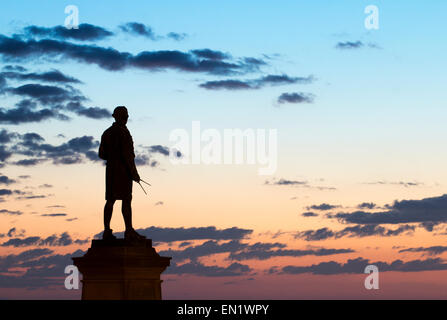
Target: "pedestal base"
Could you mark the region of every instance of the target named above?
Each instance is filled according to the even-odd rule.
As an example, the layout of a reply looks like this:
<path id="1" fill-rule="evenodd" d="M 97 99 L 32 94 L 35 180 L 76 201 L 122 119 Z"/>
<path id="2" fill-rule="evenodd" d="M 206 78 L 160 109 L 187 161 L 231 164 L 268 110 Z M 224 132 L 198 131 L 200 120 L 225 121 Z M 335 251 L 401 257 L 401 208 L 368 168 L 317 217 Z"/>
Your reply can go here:
<path id="1" fill-rule="evenodd" d="M 111 241 L 97 240 L 93 240 L 91 247 L 83 257 L 76 257 L 72 258 L 74 262 L 83 276 L 82 285 L 82 300 L 162 300 L 160 275 L 170 263 L 170 257 L 160 257 L 152 246 L 152 240 L 148 239 L 135 244 L 126 242 L 123 238 Z"/>

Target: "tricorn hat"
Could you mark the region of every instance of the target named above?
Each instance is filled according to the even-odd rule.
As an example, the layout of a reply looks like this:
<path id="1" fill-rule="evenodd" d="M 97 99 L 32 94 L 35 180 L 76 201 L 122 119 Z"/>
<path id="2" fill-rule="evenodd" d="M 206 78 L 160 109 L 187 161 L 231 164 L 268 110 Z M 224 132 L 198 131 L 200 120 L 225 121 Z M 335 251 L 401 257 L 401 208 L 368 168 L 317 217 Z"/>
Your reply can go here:
<path id="1" fill-rule="evenodd" d="M 119 106 L 115 108 L 112 115 L 115 119 L 119 118 L 123 118 L 128 116 L 128 112 L 126 107 L 124 106 Z"/>

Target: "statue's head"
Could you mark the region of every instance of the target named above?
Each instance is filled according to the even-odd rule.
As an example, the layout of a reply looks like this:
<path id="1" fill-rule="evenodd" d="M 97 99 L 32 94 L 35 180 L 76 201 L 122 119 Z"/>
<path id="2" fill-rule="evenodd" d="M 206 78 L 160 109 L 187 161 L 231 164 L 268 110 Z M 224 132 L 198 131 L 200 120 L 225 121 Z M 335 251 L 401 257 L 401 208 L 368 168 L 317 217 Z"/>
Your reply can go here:
<path id="1" fill-rule="evenodd" d="M 119 106 L 115 108 L 114 111 L 112 115 L 118 123 L 126 124 L 129 116 L 128 113 L 127 108 L 124 106 Z"/>

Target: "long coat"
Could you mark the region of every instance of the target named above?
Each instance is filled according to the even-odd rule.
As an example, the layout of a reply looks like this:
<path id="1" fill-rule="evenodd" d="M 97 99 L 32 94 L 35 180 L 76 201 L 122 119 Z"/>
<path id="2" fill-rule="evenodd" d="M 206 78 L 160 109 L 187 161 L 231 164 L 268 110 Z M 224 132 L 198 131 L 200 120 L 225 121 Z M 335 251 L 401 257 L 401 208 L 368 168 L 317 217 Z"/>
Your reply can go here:
<path id="1" fill-rule="evenodd" d="M 135 156 L 134 151 L 132 136 L 125 125 L 121 125 L 115 122 L 112 126 L 107 129 L 102 135 L 99 150 L 99 157 L 102 159 L 107 161 L 106 168 L 106 200 L 128 199 L 132 199 L 132 181 L 134 177 L 138 176 L 134 160 Z"/>

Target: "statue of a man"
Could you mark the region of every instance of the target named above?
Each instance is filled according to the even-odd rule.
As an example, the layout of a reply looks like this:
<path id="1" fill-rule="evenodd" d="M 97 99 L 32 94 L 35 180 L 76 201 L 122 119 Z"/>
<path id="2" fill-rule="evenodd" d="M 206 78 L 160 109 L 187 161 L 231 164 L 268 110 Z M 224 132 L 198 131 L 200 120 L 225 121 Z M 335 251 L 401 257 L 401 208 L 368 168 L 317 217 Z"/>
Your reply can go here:
<path id="1" fill-rule="evenodd" d="M 122 200 L 122 213 L 125 224 L 125 240 L 141 240 L 145 238 L 137 233 L 132 226 L 132 215 L 131 206 L 133 181 L 139 182 L 140 178 L 136 168 L 134 159 L 135 157 L 132 137 L 126 126 L 128 118 L 128 112 L 126 107 L 122 106 L 117 106 L 112 114 L 116 121 L 102 134 L 99 150 L 99 157 L 107 161 L 106 168 L 106 203 L 104 209 L 104 225 L 103 240 L 110 240 L 116 239 L 110 228 L 110 223 L 113 210 L 113 206 L 116 200 Z"/>

